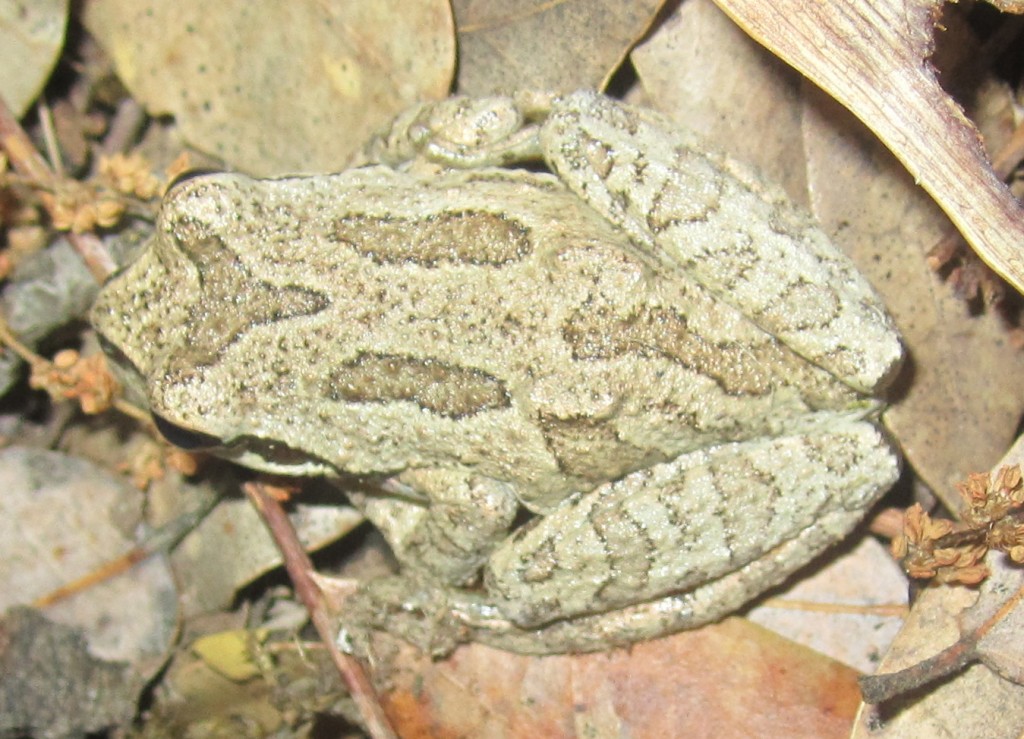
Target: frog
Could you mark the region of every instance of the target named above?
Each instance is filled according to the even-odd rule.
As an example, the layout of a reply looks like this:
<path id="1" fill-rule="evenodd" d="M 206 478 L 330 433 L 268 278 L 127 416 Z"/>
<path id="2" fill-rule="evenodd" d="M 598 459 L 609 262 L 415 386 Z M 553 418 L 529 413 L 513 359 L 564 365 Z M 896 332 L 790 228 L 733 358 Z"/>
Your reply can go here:
<path id="1" fill-rule="evenodd" d="M 412 107 L 371 140 L 342 172 L 255 180 L 239 173 L 204 174 L 179 181 L 164 196 L 152 240 L 136 260 L 106 282 L 91 311 L 92 325 L 128 387 L 144 397 L 160 431 L 175 445 L 211 452 L 262 473 L 331 478 L 384 536 L 398 561 L 398 574 L 362 582 L 346 604 L 341 641 L 375 628 L 389 631 L 440 656 L 466 640 L 528 654 L 598 651 L 703 625 L 737 611 L 848 535 L 900 475 L 900 456 L 879 423 L 884 394 L 904 359 L 900 333 L 871 285 L 806 212 L 751 168 L 716 150 L 660 113 L 591 91 L 452 98 Z"/>

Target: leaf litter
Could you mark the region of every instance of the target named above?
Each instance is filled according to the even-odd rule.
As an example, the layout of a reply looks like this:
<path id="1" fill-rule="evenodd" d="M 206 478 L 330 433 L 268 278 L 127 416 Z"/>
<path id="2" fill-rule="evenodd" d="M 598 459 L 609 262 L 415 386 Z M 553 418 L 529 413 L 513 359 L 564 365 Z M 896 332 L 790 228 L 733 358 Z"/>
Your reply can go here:
<path id="1" fill-rule="evenodd" d="M 998 18 L 949 7 L 940 22 L 937 2 L 855 2 L 849 17 L 809 16 L 806 25 L 772 24 L 772 13 L 793 11 L 725 0 L 719 5 L 748 31 L 858 114 L 896 153 L 913 176 L 853 117 L 737 30 L 714 5 L 696 0 L 674 5 L 583 2 L 521 7 L 513 17 L 483 3 L 380 4 L 296 3 L 290 14 L 242 3 L 152 5 L 103 1 L 86 4 L 82 22 L 108 56 L 97 53 L 91 37 L 76 35 L 61 81 L 25 119 L 36 147 L 48 153 L 53 170 L 0 125 L 10 171 L 3 181 L 4 259 L 43 266 L 4 285 L 4 314 L 17 334 L 55 359 L 59 348 L 94 349 L 67 326 L 84 312 L 106 255 L 152 222 L 155 191 L 133 192 L 116 207 L 77 185 L 100 176 L 100 152 L 116 146 L 134 166 L 118 165 L 121 178 L 171 171 L 182 146 L 192 147 L 192 160 L 262 174 L 336 170 L 373 130 L 411 102 L 493 90 L 612 88 L 669 114 L 770 173 L 813 212 L 883 293 L 912 349 L 911 369 L 900 379 L 887 420 L 916 472 L 949 507 L 955 480 L 995 464 L 1016 433 L 1022 376 L 1013 313 L 983 301 L 1012 305 L 1016 297 L 953 243 L 957 231 L 913 182 L 917 177 L 973 243 L 994 247 L 982 257 L 1017 286 L 1022 278 L 1000 245 L 1019 238 L 1020 220 L 966 124 L 922 60 L 950 46 L 965 58 L 995 59 L 1012 35 L 987 32 Z M 20 529 L 5 547 L 22 547 L 4 583 L 24 582 L 3 623 L 20 646 L 49 633 L 54 661 L 87 682 L 117 664 L 120 676 L 94 714 L 48 715 L 39 702 L 5 703 L 40 736 L 124 726 L 152 672 L 169 661 L 165 682 L 152 687 L 151 730 L 215 728 L 246 716 L 262 732 L 303 732 L 353 718 L 322 651 L 291 619 L 282 630 L 266 629 L 289 596 L 272 571 L 267 539 L 230 476 L 215 460 L 198 461 L 196 490 L 157 453 L 139 480 L 149 493 L 107 479 L 85 493 L 38 499 L 35 483 L 16 483 L 49 517 L 11 509 Z M 725 624 L 603 655 L 525 658 L 471 645 L 434 664 L 400 644 L 382 645 L 375 675 L 389 719 L 400 733 L 500 726 L 511 737 L 542 726 L 551 735 L 723 731 L 819 736 L 847 734 L 853 724 L 854 671 L 734 619 Z M 144 589 L 119 614 L 147 649 L 98 657 L 81 645 L 103 642 L 103 621 L 79 599 L 107 600 L 101 585 L 90 585 L 59 606 L 87 618 L 69 627 L 15 607 L 134 547 L 139 533 L 184 516 L 213 491 L 235 493 L 174 549 L 172 583 L 165 552 L 148 552 L 142 563 L 109 581 Z M 20 383 L 12 361 L 13 407 L 0 421 L 11 452 L 27 455 L 56 444 L 64 455 L 33 464 L 44 482 L 85 454 L 112 468 L 139 455 L 141 432 L 106 418 L 85 420 L 58 399 L 48 409 Z M 942 686 L 979 702 L 986 689 L 994 692 L 989 716 L 1021 674 L 1014 644 L 1016 609 L 1005 610 L 1020 586 L 990 578 L 975 610 L 953 632 L 953 642 L 987 624 L 974 652 L 978 664 L 962 674 L 971 687 Z M 1016 129 L 1011 87 L 995 78 L 992 64 L 978 68 L 971 114 L 991 146 L 1012 162 Z M 877 63 L 865 69 L 867 81 L 850 77 L 845 47 L 829 46 L 851 16 L 873 32 L 864 41 Z M 233 634 L 237 683 L 213 669 L 190 648 L 208 635 Z M 354 512 L 326 503 L 314 515 L 318 546 L 343 537 L 358 523 Z M 47 53 L 9 52 L 43 81 L 57 60 L 52 31 Z M 903 119 L 869 103 L 892 98 L 896 80 L 912 85 Z M 133 515 L 97 496 L 99 489 L 119 489 Z M 992 669 L 1006 679 L 977 686 L 978 669 Z M 880 714 L 894 728 L 926 719 Z M 967 737 L 967 711 L 945 719 Z M 19 117 L 37 93 L 20 102 L 0 84 Z M 61 28 L 64 9 L 56 3 L 46 23 Z M 81 439 L 90 433 L 108 447 L 100 454 Z M 496 676 L 506 678 L 480 695 L 473 688 Z M 78 399 L 85 392 L 74 380 L 61 391 Z M 19 463 L 5 461 L 0 472 L 12 481 Z M 99 255 L 84 271 L 75 252 Z M 1016 713 L 1001 711 L 1001 720 L 1020 729 Z M 63 148 L 73 169 L 65 174 L 57 157 Z M 852 614 L 873 607 L 864 600 L 848 605 Z M 52 235 L 59 226 L 72 231 L 64 241 Z M 386 568 L 386 557 L 358 575 Z M 365 537 L 363 554 L 381 550 Z M 148 583 L 147 567 L 166 578 Z M 87 544 L 57 535 L 86 534 Z M 913 611 L 938 592 L 929 588 Z M 287 683 L 310 688 L 288 695 Z"/>

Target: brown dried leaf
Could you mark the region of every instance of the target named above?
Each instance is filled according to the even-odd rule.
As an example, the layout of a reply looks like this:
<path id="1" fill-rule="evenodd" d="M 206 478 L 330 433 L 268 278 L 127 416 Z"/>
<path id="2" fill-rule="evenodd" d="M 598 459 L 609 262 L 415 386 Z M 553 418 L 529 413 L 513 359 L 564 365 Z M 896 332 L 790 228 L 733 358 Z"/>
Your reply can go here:
<path id="1" fill-rule="evenodd" d="M 337 171 L 378 125 L 416 101 L 443 97 L 448 91 L 454 66 L 453 22 L 449 5 L 441 0 L 367 3 L 356 0 L 298 0 L 288 3 L 253 4 L 239 0 L 213 3 L 191 0 L 170 3 L 129 0 L 99 0 L 84 6 L 85 23 L 113 58 L 121 80 L 151 112 L 174 114 L 188 142 L 252 174 Z"/>
<path id="2" fill-rule="evenodd" d="M 602 89 L 637 39 L 645 32 L 664 0 L 643 0 L 625 3 L 614 0 L 577 0 L 555 3 L 533 0 L 511 4 L 497 0 L 454 0 L 453 5 L 457 26 L 460 59 L 458 88 L 461 93 L 473 95 L 513 92 L 524 88 L 566 93 L 581 88 Z"/>
<path id="3" fill-rule="evenodd" d="M 933 49 L 934 20 L 943 3 L 934 0 L 859 0 L 849 3 L 808 3 L 798 0 L 766 3 L 755 0 L 715 0 L 745 30 L 847 107 L 882 139 L 917 181 L 938 203 L 986 263 L 1024 293 L 1024 266 L 1019 247 L 1024 240 L 1024 210 L 994 173 L 976 131 L 953 100 L 940 88 L 928 59 Z"/>
<path id="4" fill-rule="evenodd" d="M 400 736 L 487 736 L 492 737 L 559 736 L 847 736 L 859 695 L 855 671 L 741 619 L 730 619 L 720 624 L 606 653 L 574 656 L 522 657 L 475 644 L 457 649 L 447 661 L 433 663 L 406 646 L 389 640 L 384 648 L 399 650 L 390 663 L 389 686 L 381 701 Z"/>

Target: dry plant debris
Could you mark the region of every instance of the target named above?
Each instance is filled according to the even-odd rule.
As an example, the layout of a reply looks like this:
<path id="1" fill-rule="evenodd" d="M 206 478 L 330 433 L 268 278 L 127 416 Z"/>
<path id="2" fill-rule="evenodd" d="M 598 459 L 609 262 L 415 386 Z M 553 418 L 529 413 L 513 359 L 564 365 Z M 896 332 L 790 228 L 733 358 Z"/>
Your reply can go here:
<path id="1" fill-rule="evenodd" d="M 863 0 L 853 3 L 807 5 L 797 0 L 769 3 L 752 0 L 719 0 L 718 4 L 756 38 L 809 77 L 871 127 L 946 212 L 984 261 L 1019 291 L 1024 292 L 1024 264 L 1018 245 L 1024 241 L 1024 210 L 995 174 L 975 127 L 943 91 L 928 60 L 934 49 L 933 30 L 943 4 L 937 0 Z M 1020 4 L 1002 5 L 1007 11 L 1022 12 Z"/>
<path id="2" fill-rule="evenodd" d="M 130 412 L 85 334 L 66 331 L 37 353 L 36 344 L 83 313 L 57 316 L 45 331 L 24 331 L 17 313 L 30 303 L 16 287 L 38 287 L 29 312 L 45 315 L 67 282 L 18 275 L 35 255 L 54 252 L 55 231 L 63 229 L 99 281 L 125 260 L 111 236 L 149 229 L 162 183 L 182 170 L 181 139 L 232 166 L 267 173 L 298 169 L 335 169 L 368 132 L 414 99 L 437 99 L 448 93 L 609 86 L 678 116 L 720 89 L 737 86 L 730 103 L 704 108 L 707 127 L 754 154 L 768 148 L 758 134 L 777 134 L 792 158 L 769 164 L 842 239 L 862 214 L 824 207 L 842 200 L 875 214 L 862 226 L 873 249 L 863 259 L 878 285 L 891 280 L 893 309 L 909 332 L 917 367 L 903 406 L 917 405 L 916 416 L 902 424 L 908 456 L 924 478 L 940 491 L 956 466 L 983 464 L 1009 442 L 1020 411 L 1024 370 L 1011 332 L 968 314 L 962 300 L 1001 301 L 1009 292 L 996 278 L 958 250 L 946 224 L 889 181 L 876 151 L 858 146 L 800 80 L 746 40 L 710 3 L 695 0 L 662 9 L 660 2 L 637 3 L 626 10 L 612 0 L 523 5 L 512 14 L 499 4 L 424 2 L 412 13 L 407 3 L 300 2 L 291 18 L 241 2 L 154 4 L 100 0 L 72 9 L 103 47 L 81 32 L 57 63 L 68 3 L 55 0 L 31 8 L 48 14 L 33 48 L 11 46 L 29 19 L 0 14 L 0 46 L 28 67 L 34 89 L 9 98 L 16 113 L 0 115 L 0 234 L 5 316 L 26 345 L 7 333 L 32 370 L 11 396 L 26 418 L 2 417 L 7 440 L 39 438 L 69 451 L 37 466 L 52 469 L 81 452 L 70 431 L 90 427 L 65 401 L 95 415 L 114 405 Z M 684 714 L 698 714 L 705 727 L 844 736 L 854 701 L 851 673 L 819 657 L 796 667 L 787 648 L 754 631 L 726 636 L 694 634 L 612 655 L 559 659 L 557 674 L 578 693 L 557 701 L 538 676 L 555 662 L 497 656 L 471 646 L 446 663 L 425 664 L 402 652 L 387 663 L 395 682 L 383 697 L 392 721 L 407 730 L 453 726 L 498 727 L 505 736 L 522 735 L 522 726 L 541 725 L 553 735 L 588 729 L 636 729 L 666 716 L 677 733 L 700 731 Z M 984 160 L 976 134 L 938 84 L 930 67 L 937 1 L 861 0 L 841 6 L 720 1 L 749 31 L 848 106 L 885 140 L 998 272 L 1020 287 L 1019 258 L 1005 246 L 1021 244 L 1019 210 L 1001 186 L 1020 160 L 1014 88 L 991 86 L 986 94 L 1007 103 L 998 127 L 1011 133 L 985 141 L 1001 153 L 995 175 Z M 1024 559 L 1019 467 L 971 477 L 960 487 L 967 504 L 960 526 L 911 510 L 899 548 L 912 572 L 947 582 L 976 583 L 988 570 L 981 557 L 990 547 Z M 193 591 L 176 579 L 182 604 L 226 571 L 203 603 L 224 606 L 221 622 L 204 633 L 260 634 L 274 620 L 259 593 L 233 612 L 224 605 L 268 566 L 235 576 L 257 556 L 237 542 L 240 516 L 225 509 L 174 555 L 191 570 Z M 149 442 L 149 448 L 103 464 L 129 473 L 146 492 L 153 531 L 170 519 L 175 541 L 196 524 L 173 503 L 190 489 Z M 153 714 L 181 730 L 241 719 L 281 732 L 307 729 L 338 689 L 318 686 L 310 698 L 260 724 L 258 701 L 226 707 L 215 717 L 169 719 L 175 701 L 157 685 Z M 5 624 L 15 633 L 75 646 L 63 655 L 68 664 L 81 660 L 80 637 L 12 612 Z M 103 586 L 77 572 L 34 596 L 38 607 L 58 608 Z M 110 504 L 85 523 L 45 522 L 30 530 L 42 542 L 64 525 L 90 532 L 117 528 L 119 506 Z M 466 703 L 479 663 L 492 675 L 515 669 L 517 691 L 501 680 L 492 703 Z M 126 721 L 140 689 L 137 681 L 115 696 L 118 710 L 71 728 L 98 731 Z M 145 541 L 107 552 L 120 576 L 161 549 Z M 690 100 L 656 71 L 683 67 L 708 84 L 698 100 Z M 308 561 L 296 567 L 326 641 L 331 638 Z M 303 642 L 295 624 L 269 633 L 266 661 Z M 787 673 L 828 676 L 828 686 L 801 704 Z M 192 668 L 181 652 L 147 659 L 145 676 L 169 659 L 176 677 Z M 672 671 L 664 655 L 700 653 L 700 669 Z M 270 36 L 315 38 L 300 52 L 278 50 L 266 38 Z M 56 62 L 61 77 L 34 110 L 28 107 Z M 947 285 L 917 274 L 908 289 L 907 264 L 943 271 Z M 39 396 L 29 389 L 44 389 L 57 412 L 37 424 Z M 47 716 L 35 702 L 35 718 L 56 731 L 76 715 Z M 729 678 L 754 665 L 762 675 L 741 686 Z M 647 688 L 636 695 L 619 689 L 640 673 Z M 95 499 L 81 496 L 52 506 L 67 511 Z M 682 705 L 681 684 L 695 710 L 671 713 L 666 707 Z M 225 47 L 245 52 L 244 64 L 228 64 Z M 818 158 L 824 150 L 850 154 L 844 163 Z M 949 443 L 934 443 L 939 428 L 956 429 Z M 288 683 L 309 678 L 299 658 Z M 198 476 L 213 481 L 223 468 L 211 463 Z M 187 475 L 196 473 L 194 456 L 180 454 Z M 354 527 L 354 514 L 324 540 Z M 196 613 L 186 613 L 185 628 L 198 628 Z M 578 697 L 587 689 L 591 699 L 581 712 Z M 951 406 L 964 417 L 941 421 Z M 26 136 L 16 123 L 28 109 Z M 586 669 L 612 678 L 601 684 Z M 992 382 L 977 379 L 997 367 Z M 782 118 L 797 125 L 783 134 Z M 251 688 L 273 669 L 251 678 Z"/>
<path id="3" fill-rule="evenodd" d="M 986 473 L 975 473 L 957 487 L 964 504 L 960 512 L 962 520 L 959 524 L 947 519 L 934 519 L 917 503 L 906 512 L 903 534 L 892 541 L 893 556 L 900 560 L 911 577 L 922 579 L 934 578 L 936 582 L 976 585 L 988 576 L 989 570 L 983 561 L 991 548 L 1005 553 L 1016 563 L 1024 563 L 1024 523 L 1020 509 L 1024 502 L 1021 467 L 1004 465 L 993 477 Z"/>

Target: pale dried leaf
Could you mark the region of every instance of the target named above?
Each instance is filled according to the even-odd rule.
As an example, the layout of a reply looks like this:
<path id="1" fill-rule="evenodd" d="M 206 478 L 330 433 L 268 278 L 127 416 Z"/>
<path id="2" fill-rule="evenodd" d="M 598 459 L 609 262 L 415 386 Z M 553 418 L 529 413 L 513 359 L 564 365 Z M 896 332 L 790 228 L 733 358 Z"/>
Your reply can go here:
<path id="1" fill-rule="evenodd" d="M 1024 647 L 1020 638 L 1024 630 L 1024 610 L 1019 603 L 1015 603 L 1004 613 L 1000 613 L 997 620 L 978 645 L 978 653 L 983 663 L 1005 679 L 1024 686 Z M 976 607 L 969 612 L 972 620 L 977 617 L 973 610 L 984 612 L 989 598 L 1001 608 L 1006 601 L 1008 592 L 1017 594 L 1018 598 L 1024 585 L 1024 573 L 1020 566 L 1008 561 L 1005 555 L 998 554 L 986 560 L 991 574 L 982 587 L 982 594 Z M 964 628 L 969 626 L 965 617 Z"/>
<path id="2" fill-rule="evenodd" d="M 877 665 L 878 655 L 884 653 L 904 622 L 900 607 L 906 601 L 907 579 L 904 572 L 892 558 L 887 547 L 872 536 L 866 536 L 849 551 L 830 555 L 831 562 L 808 576 L 800 578 L 790 587 L 766 600 L 747 615 L 750 620 L 796 642 L 864 672 L 872 672 Z"/>
<path id="3" fill-rule="evenodd" d="M 85 23 L 109 53 L 123 82 L 152 113 L 173 113 L 189 143 L 253 175 L 337 171 L 378 126 L 416 101 L 443 97 L 448 91 L 454 66 L 454 39 L 450 7 L 441 0 L 411 3 L 346 0 L 298 0 L 288 3 L 253 4 L 239 0 L 213 3 L 191 0 L 168 3 L 131 0 L 99 0 L 85 6 Z"/>
<path id="4" fill-rule="evenodd" d="M 989 0 L 990 4 L 991 4 L 1004 12 L 1015 13 L 1024 13 L 1024 3 L 1020 0 Z"/>
<path id="5" fill-rule="evenodd" d="M 27 604 L 127 553 L 136 545 L 132 535 L 141 519 L 141 494 L 124 481 L 83 460 L 48 451 L 13 447 L 0 451 L 0 521 L 0 583 L 0 610 Z M 176 629 L 176 591 L 164 556 L 154 555 L 115 578 L 96 584 L 45 609 L 47 619 L 83 629 L 92 653 L 103 660 L 127 662 L 146 679 L 162 665 Z"/>
<path id="6" fill-rule="evenodd" d="M 933 49 L 933 20 L 942 4 L 934 0 L 859 0 L 849 3 L 808 3 L 798 0 L 767 3 L 751 0 L 716 0 L 745 30 L 847 107 L 884 141 L 917 181 L 939 204 L 986 263 L 1024 293 L 1024 264 L 1019 247 L 1024 240 L 1024 210 L 992 171 L 976 130 L 953 100 L 941 89 L 927 60 Z"/>
<path id="7" fill-rule="evenodd" d="M 643 0 L 625 3 L 614 0 L 576 0 L 554 3 L 533 0 L 511 4 L 497 0 L 454 0 L 452 4 L 457 24 L 460 62 L 458 92 L 474 95 L 512 92 L 523 88 L 567 93 L 580 88 L 602 89 L 632 46 L 648 28 L 663 0 Z"/>
<path id="8" fill-rule="evenodd" d="M 247 499 L 224 500 L 198 527 L 185 538 L 172 555 L 172 563 L 178 576 L 188 613 L 193 614 L 225 607 L 230 603 L 239 589 L 257 577 L 281 564 L 281 556 L 258 513 Z M 362 522 L 362 516 L 352 508 L 341 504 L 341 494 L 337 505 L 297 505 L 291 517 L 304 547 L 309 551 L 314 551 L 342 537 Z"/>
<path id="9" fill-rule="evenodd" d="M 0 0 L 0 58 L 5 61 L 0 67 L 0 94 L 15 116 L 20 118 L 36 99 L 49 77 L 63 47 L 69 0 Z"/>

